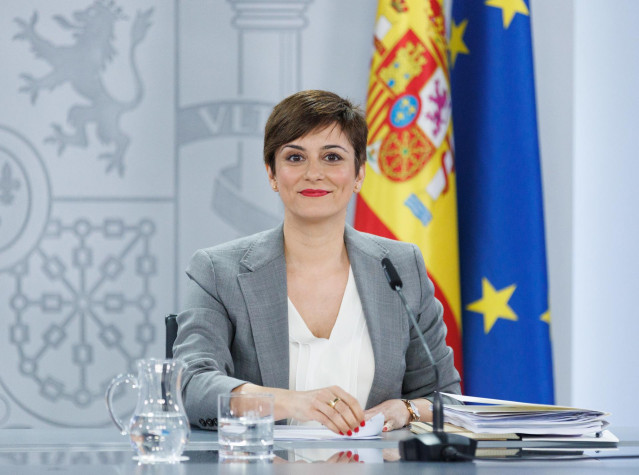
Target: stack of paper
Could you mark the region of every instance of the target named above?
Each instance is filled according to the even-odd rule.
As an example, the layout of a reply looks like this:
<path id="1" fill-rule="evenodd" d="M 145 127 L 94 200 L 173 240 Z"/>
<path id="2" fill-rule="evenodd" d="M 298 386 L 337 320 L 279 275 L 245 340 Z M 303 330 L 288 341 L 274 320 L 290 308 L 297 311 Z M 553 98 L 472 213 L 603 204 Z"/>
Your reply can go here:
<path id="1" fill-rule="evenodd" d="M 462 427 L 453 425 L 448 422 L 444 424 L 444 432 L 462 435 L 462 436 L 477 440 L 488 440 L 492 441 L 499 440 L 520 440 L 521 438 L 517 433 L 480 433 L 471 431 Z M 432 423 L 416 422 L 411 422 L 409 426 L 410 431 L 417 434 L 429 433 L 433 431 Z"/>
<path id="2" fill-rule="evenodd" d="M 472 432 L 494 434 L 515 433 L 519 434 L 577 436 L 602 432 L 609 423 L 604 418 L 610 414 L 598 411 L 550 405 L 531 404 L 509 401 L 445 394 L 462 402 L 482 404 L 483 405 L 444 405 L 444 416 L 445 422 L 464 428 Z"/>

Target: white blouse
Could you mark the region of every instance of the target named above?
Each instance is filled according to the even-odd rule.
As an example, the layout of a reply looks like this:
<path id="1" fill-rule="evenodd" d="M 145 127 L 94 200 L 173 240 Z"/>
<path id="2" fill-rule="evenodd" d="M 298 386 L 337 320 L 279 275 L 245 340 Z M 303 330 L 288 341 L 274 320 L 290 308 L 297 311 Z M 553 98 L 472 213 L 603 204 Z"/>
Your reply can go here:
<path id="1" fill-rule="evenodd" d="M 351 267 L 349 270 L 349 276 L 336 321 L 329 338 L 318 338 L 313 335 L 292 302 L 288 299 L 289 354 L 289 389 L 300 391 L 311 390 L 336 385 L 356 397 L 361 406 L 365 408 L 373 380 L 375 365 L 372 346 L 359 296 Z M 301 424 L 290 419 L 290 424 Z"/>

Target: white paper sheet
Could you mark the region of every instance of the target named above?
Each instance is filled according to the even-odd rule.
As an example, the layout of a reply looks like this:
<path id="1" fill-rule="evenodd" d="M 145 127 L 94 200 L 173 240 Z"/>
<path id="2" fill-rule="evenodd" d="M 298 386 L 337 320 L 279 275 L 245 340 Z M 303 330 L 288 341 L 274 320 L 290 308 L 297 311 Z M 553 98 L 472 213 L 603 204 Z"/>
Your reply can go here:
<path id="1" fill-rule="evenodd" d="M 280 426 L 276 425 L 274 429 L 274 440 L 340 440 L 345 439 L 349 440 L 381 438 L 382 429 L 384 424 L 384 414 L 378 413 L 366 422 L 365 426 L 351 436 L 342 436 L 333 432 L 325 427 L 301 426 Z"/>

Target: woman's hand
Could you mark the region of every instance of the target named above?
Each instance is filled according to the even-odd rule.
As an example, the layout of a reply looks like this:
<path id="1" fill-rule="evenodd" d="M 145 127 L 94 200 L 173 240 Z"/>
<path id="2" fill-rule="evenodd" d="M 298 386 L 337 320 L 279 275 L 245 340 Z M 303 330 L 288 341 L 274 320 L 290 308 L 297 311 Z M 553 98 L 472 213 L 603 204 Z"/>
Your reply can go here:
<path id="1" fill-rule="evenodd" d="M 358 432 L 365 423 L 365 417 L 364 412 L 356 398 L 351 395 L 338 386 L 334 386 L 308 391 L 296 391 L 274 388 L 267 388 L 248 383 L 234 389 L 233 392 L 266 392 L 274 394 L 275 400 L 275 412 L 274 416 L 276 420 L 291 418 L 301 422 L 312 421 L 317 421 L 333 431 L 342 435 L 351 435 Z"/>
<path id="2" fill-rule="evenodd" d="M 319 422 L 331 430 L 342 435 L 351 435 L 359 431 L 361 424 L 365 422 L 364 412 L 356 398 L 351 395 L 338 386 L 330 387 L 307 391 L 289 391 L 284 397 L 284 402 L 289 410 L 288 417 L 303 422 L 312 420 Z"/>
<path id="3" fill-rule="evenodd" d="M 411 423 L 411 415 L 403 401 L 399 399 L 395 399 L 385 401 L 378 405 L 365 411 L 366 420 L 378 413 L 383 413 L 385 422 L 383 428 L 384 432 L 402 428 Z M 417 405 L 421 415 L 420 421 L 428 421 L 432 419 L 430 407 L 430 402 L 425 399 L 416 399 L 412 401 Z"/>
<path id="4" fill-rule="evenodd" d="M 333 454 L 333 455 L 325 461 L 328 463 L 356 463 L 360 462 L 359 455 L 350 450 L 346 451 L 342 451 L 338 453 Z"/>
<path id="5" fill-rule="evenodd" d="M 375 407 L 368 409 L 365 413 L 366 418 L 369 419 L 379 412 L 384 413 L 384 425 L 382 430 L 385 432 L 401 428 L 407 425 L 410 421 L 410 414 L 408 411 L 404 402 L 398 399 L 394 399 L 385 401 Z"/>

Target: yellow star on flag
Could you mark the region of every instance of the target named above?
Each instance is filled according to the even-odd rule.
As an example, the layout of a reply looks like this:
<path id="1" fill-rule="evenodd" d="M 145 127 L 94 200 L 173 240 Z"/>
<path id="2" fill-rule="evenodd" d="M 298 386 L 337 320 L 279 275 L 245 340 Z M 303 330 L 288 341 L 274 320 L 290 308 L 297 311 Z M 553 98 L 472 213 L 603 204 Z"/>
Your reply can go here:
<path id="1" fill-rule="evenodd" d="M 482 298 L 467 305 L 467 310 L 474 312 L 484 314 L 484 328 L 485 334 L 488 334 L 495 323 L 500 318 L 516 321 L 519 320 L 517 316 L 508 304 L 508 302 L 516 288 L 515 284 L 509 286 L 501 290 L 497 291 L 488 280 L 487 278 L 482 278 Z"/>
<path id="2" fill-rule="evenodd" d="M 547 311 L 543 313 L 540 317 L 540 320 L 550 325 L 551 321 L 551 317 L 550 312 L 548 309 Z"/>
<path id="3" fill-rule="evenodd" d="M 525 0 L 486 0 L 485 5 L 502 9 L 503 25 L 506 29 L 509 27 L 516 13 L 520 13 L 524 15 L 529 15 L 529 11 L 524 1 Z"/>
<path id="4" fill-rule="evenodd" d="M 454 67 L 456 59 L 458 54 L 469 54 L 469 50 L 463 39 L 467 25 L 468 25 L 468 19 L 464 19 L 459 25 L 456 25 L 454 20 L 452 20 L 451 27 L 451 33 L 450 40 L 448 46 L 449 51 L 451 55 L 451 59 L 452 67 Z"/>

